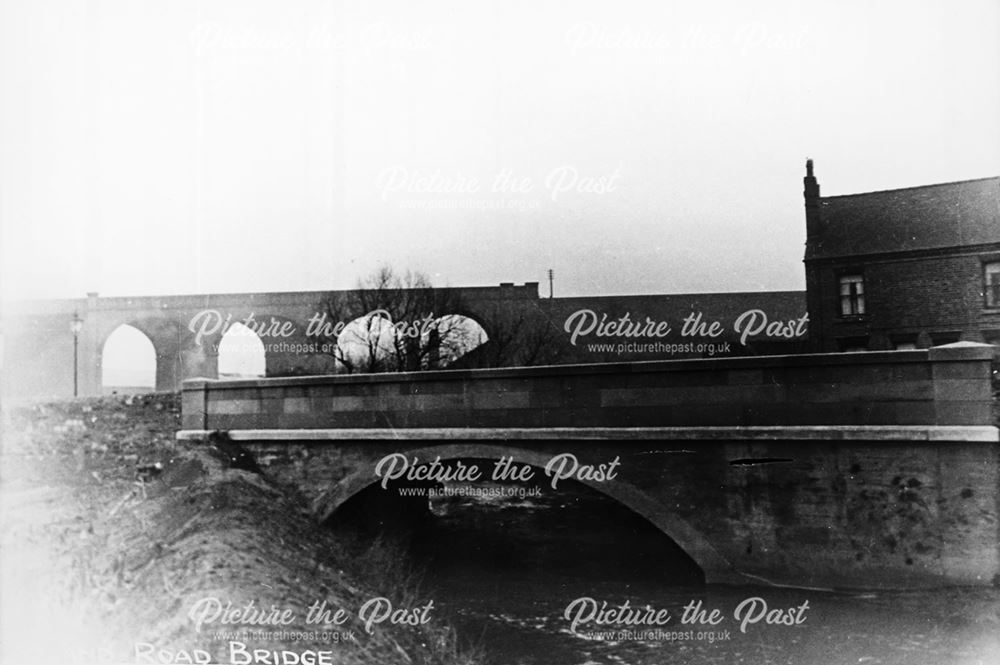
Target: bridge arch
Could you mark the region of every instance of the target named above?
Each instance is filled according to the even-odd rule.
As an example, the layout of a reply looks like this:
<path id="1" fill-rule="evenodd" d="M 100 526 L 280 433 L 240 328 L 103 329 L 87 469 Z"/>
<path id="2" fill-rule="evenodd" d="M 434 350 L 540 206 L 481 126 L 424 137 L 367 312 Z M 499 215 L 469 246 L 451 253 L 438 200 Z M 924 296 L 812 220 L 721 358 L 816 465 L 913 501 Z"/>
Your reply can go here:
<path id="1" fill-rule="evenodd" d="M 611 498 L 648 521 L 680 547 L 703 572 L 706 583 L 745 583 L 746 579 L 736 571 L 730 562 L 723 557 L 704 534 L 643 491 L 630 483 L 616 478 L 606 482 L 578 481 L 590 488 Z M 405 451 L 408 457 L 427 462 L 436 458 L 443 460 L 474 459 L 497 461 L 503 457 L 512 458 L 515 463 L 543 469 L 552 457 L 551 453 L 506 446 L 459 443 L 431 446 Z M 333 518 L 334 513 L 351 498 L 379 481 L 368 468 L 351 474 L 332 485 L 313 502 L 313 513 L 321 523 Z"/>
<path id="2" fill-rule="evenodd" d="M 121 390 L 127 391 L 150 392 L 157 388 L 158 354 L 152 338 L 138 327 L 128 323 L 120 323 L 105 338 L 101 346 L 100 369 L 100 383 L 102 393 Z"/>
<path id="3" fill-rule="evenodd" d="M 438 317 L 435 322 L 438 327 L 448 338 L 443 339 L 439 352 L 442 365 L 446 367 L 482 345 L 489 341 L 490 336 L 482 322 L 476 318 L 465 313 L 448 313 Z"/>
<path id="4" fill-rule="evenodd" d="M 489 340 L 489 334 L 479 320 L 464 313 L 448 313 L 437 316 L 427 326 L 421 321 L 393 321 L 370 312 L 347 321 L 336 340 L 336 344 L 344 363 L 362 372 L 405 371 L 412 368 L 394 366 L 394 356 L 398 347 L 402 347 L 404 339 L 397 330 L 397 325 L 420 336 L 421 360 L 427 364 L 423 369 L 445 368 Z M 438 335 L 438 344 L 433 346 L 430 342 L 430 335 Z"/>
<path id="5" fill-rule="evenodd" d="M 155 359 L 155 391 L 174 391 L 183 374 L 180 350 L 181 335 L 176 324 L 169 316 L 134 317 L 122 316 L 120 311 L 99 317 L 92 328 L 85 323 L 81 334 L 80 351 L 81 393 L 86 394 L 100 394 L 102 390 L 106 346 L 109 340 L 122 328 L 132 328 L 146 338 L 152 346 Z"/>
<path id="6" fill-rule="evenodd" d="M 350 368 L 360 368 L 360 372 L 379 371 L 379 366 L 391 357 L 395 340 L 392 323 L 371 313 L 367 313 L 347 321 L 334 342 L 338 350 L 341 361 Z"/>
<path id="7" fill-rule="evenodd" d="M 237 322 L 232 324 L 222 335 L 219 342 L 217 357 L 217 374 L 219 378 L 239 378 L 262 377 L 266 375 L 266 353 L 263 341 L 255 332 L 241 323 Z"/>

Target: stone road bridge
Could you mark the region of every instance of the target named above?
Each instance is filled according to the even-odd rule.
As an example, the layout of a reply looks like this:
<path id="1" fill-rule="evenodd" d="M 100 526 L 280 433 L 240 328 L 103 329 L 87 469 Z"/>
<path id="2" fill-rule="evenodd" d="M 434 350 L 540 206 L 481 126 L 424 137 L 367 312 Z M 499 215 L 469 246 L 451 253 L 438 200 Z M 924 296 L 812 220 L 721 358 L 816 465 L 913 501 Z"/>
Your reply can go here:
<path id="1" fill-rule="evenodd" d="M 909 587 L 942 584 L 991 584 L 1000 579 L 998 512 L 1000 500 L 1000 446 L 991 413 L 990 366 L 994 347 L 963 342 L 927 350 L 739 358 L 231 381 L 192 380 L 184 383 L 182 438 L 197 439 L 222 429 L 253 454 L 267 474 L 297 486 L 311 499 L 318 520 L 328 520 L 350 498 L 380 482 L 375 470 L 380 459 L 398 452 L 425 464 L 435 460 L 512 460 L 542 470 L 554 456 L 570 452 L 581 465 L 617 464 L 613 478 L 585 477 L 582 482 L 637 512 L 676 542 L 702 570 L 708 583 L 766 583 L 813 587 Z"/>

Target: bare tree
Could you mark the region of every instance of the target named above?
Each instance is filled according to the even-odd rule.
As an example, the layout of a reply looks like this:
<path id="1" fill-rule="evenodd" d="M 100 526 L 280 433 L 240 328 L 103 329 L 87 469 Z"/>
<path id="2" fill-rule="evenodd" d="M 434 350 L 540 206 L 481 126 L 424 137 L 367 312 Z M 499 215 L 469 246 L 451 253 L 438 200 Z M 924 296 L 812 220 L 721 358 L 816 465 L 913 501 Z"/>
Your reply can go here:
<path id="1" fill-rule="evenodd" d="M 425 274 L 407 271 L 401 275 L 386 265 L 359 282 L 355 291 L 330 293 L 319 306 L 330 322 L 342 322 L 336 344 L 329 345 L 327 354 L 335 360 L 338 371 L 346 373 L 376 373 L 436 369 L 445 367 L 476 368 L 549 364 L 559 361 L 563 347 L 557 326 L 550 321 L 544 301 L 499 301 L 490 308 L 476 307 L 476 321 L 464 315 L 469 310 L 456 289 L 435 288 Z"/>
<path id="2" fill-rule="evenodd" d="M 489 331 L 489 340 L 459 360 L 457 366 L 478 368 L 545 365 L 558 363 L 563 359 L 565 346 L 559 326 L 551 320 L 546 301 L 533 301 L 529 303 L 515 302 L 502 302 L 495 305 L 484 317 L 484 325 Z"/>
<path id="3" fill-rule="evenodd" d="M 330 321 L 346 322 L 330 352 L 341 371 L 349 373 L 368 373 L 427 370 L 444 366 L 480 342 L 475 331 L 470 329 L 467 318 L 455 314 L 463 310 L 461 300 L 454 290 L 434 288 L 426 275 L 408 271 L 401 275 L 385 265 L 358 283 L 357 290 L 344 293 L 332 293 L 320 306 Z"/>

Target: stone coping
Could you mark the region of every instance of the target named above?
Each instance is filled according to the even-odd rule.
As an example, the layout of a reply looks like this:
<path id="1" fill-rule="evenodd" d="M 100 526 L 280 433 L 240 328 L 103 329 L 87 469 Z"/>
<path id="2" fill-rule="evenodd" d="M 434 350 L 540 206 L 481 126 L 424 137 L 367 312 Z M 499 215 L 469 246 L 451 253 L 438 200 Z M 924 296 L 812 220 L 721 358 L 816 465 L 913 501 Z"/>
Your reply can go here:
<path id="1" fill-rule="evenodd" d="M 447 440 L 487 441 L 506 440 L 626 440 L 715 441 L 852 441 L 877 442 L 1000 442 L 1000 430 L 993 426 L 734 426 L 730 427 L 627 427 L 613 428 L 601 427 L 507 428 L 353 428 L 303 429 L 237 429 L 227 431 L 233 441 L 367 441 L 399 440 L 408 441 Z M 179 430 L 176 435 L 177 440 L 204 440 L 213 430 Z"/>
<path id="2" fill-rule="evenodd" d="M 438 380 L 453 380 L 534 377 L 554 377 L 578 375 L 629 374 L 686 371 L 757 370 L 777 368 L 832 366 L 845 366 L 854 367 L 867 365 L 913 363 L 933 361 L 967 361 L 992 359 L 995 349 L 990 344 L 960 343 L 919 350 L 810 354 L 643 361 L 612 363 L 575 364 L 503 368 L 441 370 L 371 374 L 339 374 L 329 375 L 220 380 L 203 378 L 187 379 L 183 384 L 184 390 L 270 387 L 368 383 L 415 382 Z"/>

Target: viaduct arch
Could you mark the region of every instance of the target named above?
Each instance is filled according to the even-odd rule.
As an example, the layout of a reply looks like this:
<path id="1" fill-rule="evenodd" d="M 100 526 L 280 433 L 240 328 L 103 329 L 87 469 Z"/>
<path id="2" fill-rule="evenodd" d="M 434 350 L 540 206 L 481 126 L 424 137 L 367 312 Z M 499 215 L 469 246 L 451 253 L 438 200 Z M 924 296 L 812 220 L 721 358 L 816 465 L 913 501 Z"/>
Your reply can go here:
<path id="1" fill-rule="evenodd" d="M 155 388 L 157 360 L 155 346 L 147 335 L 134 326 L 122 323 L 110 333 L 101 346 L 102 362 L 102 385 L 104 390 L 121 387 Z"/>

